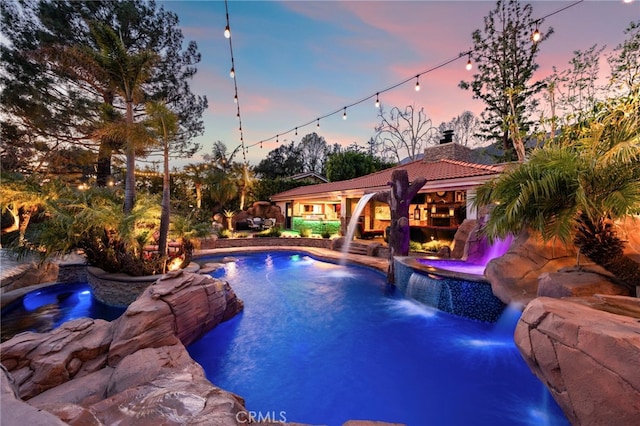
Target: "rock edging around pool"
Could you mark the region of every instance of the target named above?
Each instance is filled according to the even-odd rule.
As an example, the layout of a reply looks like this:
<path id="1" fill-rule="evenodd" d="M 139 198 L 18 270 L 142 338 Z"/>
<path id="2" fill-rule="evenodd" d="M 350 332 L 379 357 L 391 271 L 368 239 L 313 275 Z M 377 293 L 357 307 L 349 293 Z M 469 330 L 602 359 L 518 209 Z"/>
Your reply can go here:
<path id="1" fill-rule="evenodd" d="M 127 307 L 137 299 L 144 290 L 159 279 L 163 275 L 133 276 L 122 273 L 109 273 L 97 267 L 91 266 L 86 266 L 86 277 L 92 291 L 92 295 L 98 300 L 106 305 L 118 307 Z M 198 272 L 200 266 L 196 263 L 192 262 L 184 269 L 188 272 Z"/>
<path id="2" fill-rule="evenodd" d="M 185 347 L 222 322 L 231 318 L 243 309 L 243 304 L 227 283 L 205 275 L 176 271 L 167 274 L 145 290 L 120 318 L 111 322 L 83 318 L 71 321 L 48 333 L 23 333 L 0 345 L 0 359 L 4 368 L 2 374 L 1 423 L 5 425 L 24 424 L 132 424 L 142 419 L 148 424 L 237 424 L 236 416 L 245 410 L 243 399 L 208 382 L 201 366 L 191 359 Z"/>
<path id="3" fill-rule="evenodd" d="M 543 297 L 535 298 L 525 309 L 515 331 L 515 343 L 532 371 L 547 387 L 571 423 L 577 425 L 636 425 L 640 422 L 640 299 L 626 296 L 595 295 L 591 297 L 573 297 L 562 299 Z"/>

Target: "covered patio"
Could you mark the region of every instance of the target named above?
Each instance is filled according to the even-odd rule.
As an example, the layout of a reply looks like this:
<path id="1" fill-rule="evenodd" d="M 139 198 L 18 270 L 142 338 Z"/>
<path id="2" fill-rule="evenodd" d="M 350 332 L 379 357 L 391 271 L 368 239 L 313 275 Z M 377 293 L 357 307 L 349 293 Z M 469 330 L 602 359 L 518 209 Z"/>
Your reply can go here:
<path id="1" fill-rule="evenodd" d="M 452 142 L 427 148 L 423 159 L 353 179 L 300 187 L 274 195 L 270 198 L 285 214 L 285 229 L 298 230 L 301 226 L 316 227 L 329 223 L 339 223 L 341 233 L 345 236 L 347 226 L 353 215 L 358 201 L 366 194 L 390 190 L 388 185 L 393 170 L 401 169 L 407 170 L 410 182 L 421 176 L 428 181 L 410 203 L 410 216 L 411 240 L 421 242 L 436 240 L 451 240 L 459 226 L 466 218 L 475 219 L 478 215 L 468 200 L 474 196 L 476 187 L 501 173 L 503 166 L 482 164 L 471 162 L 472 150 Z M 390 210 L 387 204 L 373 200 L 368 202 L 359 216 L 362 227 L 360 237 L 381 239 L 390 223 Z"/>

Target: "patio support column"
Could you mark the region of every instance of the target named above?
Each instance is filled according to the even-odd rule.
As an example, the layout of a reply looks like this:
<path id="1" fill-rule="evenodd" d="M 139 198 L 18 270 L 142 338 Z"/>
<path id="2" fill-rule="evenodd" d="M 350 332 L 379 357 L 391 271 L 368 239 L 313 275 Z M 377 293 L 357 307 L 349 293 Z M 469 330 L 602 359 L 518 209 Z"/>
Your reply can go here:
<path id="1" fill-rule="evenodd" d="M 469 200 L 474 199 L 476 195 L 476 190 L 475 188 L 471 188 L 466 190 L 466 218 L 469 219 L 477 219 L 477 210 L 472 204 Z"/>

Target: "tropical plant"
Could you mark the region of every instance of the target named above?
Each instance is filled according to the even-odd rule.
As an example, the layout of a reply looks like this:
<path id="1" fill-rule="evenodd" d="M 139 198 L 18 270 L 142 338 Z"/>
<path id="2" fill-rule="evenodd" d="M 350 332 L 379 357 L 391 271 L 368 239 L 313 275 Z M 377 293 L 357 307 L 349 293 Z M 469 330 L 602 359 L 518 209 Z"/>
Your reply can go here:
<path id="1" fill-rule="evenodd" d="M 409 250 L 412 251 L 416 252 L 417 251 L 422 251 L 422 245 L 420 242 L 411 240 L 409 242 Z"/>
<path id="2" fill-rule="evenodd" d="M 44 220 L 28 227 L 23 243 L 4 246 L 23 256 L 29 253 L 38 254 L 42 260 L 80 250 L 86 258 L 88 264 L 103 269 L 108 272 L 122 272 L 133 276 L 150 275 L 163 272 L 167 259 L 154 252 L 160 217 L 160 207 L 157 196 L 141 193 L 130 214 L 122 211 L 122 194 L 107 188 L 91 188 L 83 191 L 67 186 L 61 188 L 54 197 L 49 197 L 42 208 Z M 192 256 L 195 237 L 208 235 L 210 229 L 204 225 L 194 224 L 188 216 L 174 216 L 172 220 L 172 228 L 169 235 L 180 243 L 176 257 L 181 258 L 181 266 L 187 265 Z"/>
<path id="3" fill-rule="evenodd" d="M 226 224 L 226 228 L 230 230 L 231 231 L 233 230 L 232 221 L 233 218 L 235 214 L 235 211 L 231 210 L 224 210 L 223 213 L 224 218 L 225 216 Z"/>
<path id="4" fill-rule="evenodd" d="M 299 232 L 300 237 L 307 238 L 312 236 L 312 229 L 311 227 L 303 226 L 301 227 L 300 227 L 298 232 Z"/>
<path id="5" fill-rule="evenodd" d="M 266 230 L 264 230 L 254 234 L 253 235 L 254 238 L 268 237 L 277 238 L 281 236 L 282 235 L 282 231 L 279 226 L 276 225 Z"/>
<path id="6" fill-rule="evenodd" d="M 211 200 L 214 204 L 214 211 L 218 211 L 222 208 L 228 208 L 236 198 L 238 194 L 238 187 L 232 176 L 220 170 L 211 170 L 205 179 L 205 183 L 208 188 L 208 194 Z"/>
<path id="7" fill-rule="evenodd" d="M 233 234 L 231 230 L 227 228 L 222 228 L 218 230 L 217 234 L 219 238 L 231 238 L 232 234 Z"/>
<path id="8" fill-rule="evenodd" d="M 624 244 L 614 232 L 613 224 L 616 219 L 640 213 L 640 101 L 636 96 L 608 101 L 598 106 L 595 118 L 564 129 L 561 135 L 543 148 L 533 151 L 529 160 L 522 164 L 511 166 L 499 177 L 479 187 L 474 202 L 475 206 L 491 206 L 491 213 L 482 231 L 491 239 L 505 236 L 509 233 L 516 233 L 527 227 L 539 232 L 544 240 L 558 239 L 566 244 L 573 242 L 582 253 L 617 277 L 618 282 L 634 294 L 636 285 L 640 280 L 640 265 L 623 254 Z"/>

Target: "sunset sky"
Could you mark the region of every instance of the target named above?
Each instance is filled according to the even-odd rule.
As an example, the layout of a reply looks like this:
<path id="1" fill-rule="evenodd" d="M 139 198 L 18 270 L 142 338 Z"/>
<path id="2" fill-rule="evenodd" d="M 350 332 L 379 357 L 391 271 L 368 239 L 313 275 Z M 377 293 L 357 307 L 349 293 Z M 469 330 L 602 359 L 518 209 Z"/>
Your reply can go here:
<path id="1" fill-rule="evenodd" d="M 232 1 L 228 6 L 241 117 L 248 162 L 255 165 L 271 150 L 284 142 L 299 142 L 305 134 L 316 132 L 330 144 L 339 143 L 346 146 L 356 142 L 363 147 L 374 134 L 374 127 L 379 121 L 374 103 L 375 94 L 445 62 L 472 48 L 472 31 L 484 28 L 483 19 L 495 6 L 495 1 Z M 195 93 L 208 96 L 209 107 L 204 116 L 205 134 L 197 140 L 204 147 L 193 159 L 173 160 L 172 167 L 200 161 L 201 154 L 210 153 L 212 144 L 220 139 L 231 151 L 241 143 L 232 80 L 229 75 L 231 64 L 229 41 L 222 36 L 226 22 L 224 1 L 160 1 L 161 5 L 177 14 L 186 40 L 195 40 L 203 57 L 191 87 Z M 541 28 L 544 32 L 550 25 L 556 32 L 540 47 L 538 77 L 548 75 L 554 66 L 561 70 L 567 68 L 575 50 L 586 50 L 595 44 L 607 46 L 606 54 L 625 39 L 624 31 L 631 21 L 640 19 L 640 1 L 627 4 L 621 0 L 585 1 L 547 18 Z M 464 57 L 420 77 L 421 92 L 414 91 L 415 79 L 396 88 L 380 94 L 380 101 L 387 112 L 394 105 L 402 108 L 412 104 L 419 108 L 423 107 L 435 126 L 468 110 L 478 114 L 483 108 L 483 103 L 472 99 L 471 92 L 457 88 L 461 80 L 471 81 L 472 72 L 464 70 L 468 58 Z M 533 1 L 533 19 L 543 17 L 575 2 L 565 1 Z M 370 96 L 374 97 L 347 110 L 347 120 L 342 119 L 342 108 Z M 315 119 L 338 110 L 336 114 L 321 120 L 318 128 Z M 600 64 L 603 75 L 610 69 L 605 59 Z M 299 126 L 297 137 L 294 132 L 282 133 Z M 274 138 L 260 148 L 259 141 Z M 235 160 L 243 160 L 240 152 Z"/>

